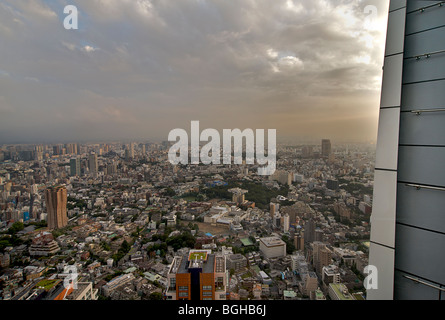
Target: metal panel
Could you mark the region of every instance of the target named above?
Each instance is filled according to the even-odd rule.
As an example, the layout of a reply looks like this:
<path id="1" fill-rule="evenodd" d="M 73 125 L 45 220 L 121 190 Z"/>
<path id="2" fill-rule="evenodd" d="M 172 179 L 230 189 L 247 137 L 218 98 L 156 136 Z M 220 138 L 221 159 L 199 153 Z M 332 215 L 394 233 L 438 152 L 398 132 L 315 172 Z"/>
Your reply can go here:
<path id="1" fill-rule="evenodd" d="M 440 291 L 420 283 L 418 283 L 405 277 L 415 277 L 397 270 L 396 269 L 394 276 L 394 299 L 399 300 L 438 300 L 439 298 Z"/>
<path id="2" fill-rule="evenodd" d="M 389 108 L 387 109 L 380 109 L 378 127 L 377 147 L 376 154 L 376 160 L 375 167 L 383 169 L 397 169 L 397 149 L 399 137 L 399 132 L 400 108 Z"/>
<path id="3" fill-rule="evenodd" d="M 390 247 L 394 247 L 395 231 L 396 207 L 397 174 L 396 172 L 381 170 L 375 170 L 374 178 L 373 208 L 370 220 L 371 224 L 371 241 L 385 245 Z"/>
<path id="4" fill-rule="evenodd" d="M 397 269 L 402 270 L 408 273 L 416 275 L 422 278 L 428 279 L 432 282 L 443 284 L 445 283 L 445 274 L 444 270 L 445 258 L 443 254 L 445 245 L 445 235 L 403 225 L 397 224 L 396 229 L 395 267 Z"/>
<path id="5" fill-rule="evenodd" d="M 399 54 L 392 56 L 386 57 L 384 60 L 384 70 L 382 78 L 382 85 L 381 100 L 380 107 L 389 107 L 400 106 L 401 98 L 402 73 L 403 63 L 403 54 Z"/>
<path id="6" fill-rule="evenodd" d="M 406 20 L 406 35 L 416 32 L 418 32 L 437 27 L 445 24 L 445 6 L 440 7 L 435 7 L 430 9 L 423 12 L 418 11 L 407 15 Z"/>
<path id="7" fill-rule="evenodd" d="M 371 242 L 370 245 L 369 264 L 375 266 L 378 272 L 378 288 L 376 289 L 367 290 L 367 300 L 391 300 L 393 299 L 394 255 L 394 250 Z"/>
<path id="8" fill-rule="evenodd" d="M 401 110 L 403 111 L 417 109 L 426 109 L 445 108 L 445 79 L 440 81 L 436 81 L 403 85 L 402 92 L 402 101 Z"/>
<path id="9" fill-rule="evenodd" d="M 404 48 L 405 18 L 406 20 L 406 9 L 405 8 L 389 13 L 386 43 L 385 52 L 385 56 L 400 53 L 402 53 Z"/>
<path id="10" fill-rule="evenodd" d="M 445 187 L 445 147 L 406 146 L 400 146 L 399 149 L 398 174 L 398 181 Z"/>
<path id="11" fill-rule="evenodd" d="M 405 42 L 405 58 L 421 55 L 438 51 L 445 50 L 445 27 L 442 27 L 419 33 L 407 36 L 406 35 Z M 441 18 L 444 19 L 445 15 Z M 424 61 L 423 59 L 420 61 Z"/>
<path id="12" fill-rule="evenodd" d="M 422 8 L 440 3 L 442 1 L 437 1 L 419 0 L 410 0 L 408 1 L 407 2 L 407 12 L 409 12 Z"/>
<path id="13" fill-rule="evenodd" d="M 411 112 L 403 112 L 400 116 L 400 132 L 399 143 L 402 144 L 429 145 L 441 145 L 445 146 L 445 107 L 443 111 L 433 112 L 425 112 L 418 114 Z"/>
<path id="14" fill-rule="evenodd" d="M 418 189 L 412 186 L 408 186 L 404 183 L 398 183 L 397 188 L 397 200 L 396 221 L 399 222 L 410 225 L 414 225 L 422 228 L 445 233 L 445 215 L 444 211 L 445 205 L 445 191 L 426 189 L 422 188 Z"/>
<path id="15" fill-rule="evenodd" d="M 404 7 L 406 7 L 406 0 L 391 0 L 390 3 L 389 10 L 390 12 L 401 8 Z"/>
<path id="16" fill-rule="evenodd" d="M 429 57 L 431 58 L 423 58 L 419 60 L 413 59 L 409 59 L 405 60 L 403 68 L 404 71 L 403 76 L 403 84 L 409 83 L 441 79 L 445 79 L 445 52 Z M 445 47 L 445 39 L 440 41 L 442 41 Z"/>

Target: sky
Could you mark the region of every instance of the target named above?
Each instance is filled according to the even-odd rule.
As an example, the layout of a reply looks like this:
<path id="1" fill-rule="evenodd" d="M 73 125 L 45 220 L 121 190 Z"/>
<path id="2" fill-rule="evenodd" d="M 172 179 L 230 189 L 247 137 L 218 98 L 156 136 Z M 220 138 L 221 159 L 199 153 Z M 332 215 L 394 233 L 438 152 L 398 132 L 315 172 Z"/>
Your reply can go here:
<path id="1" fill-rule="evenodd" d="M 333 143 L 343 141 L 376 141 L 382 70 L 389 0 L 0 0 L 0 143 L 26 143 L 123 140 L 154 141 L 167 140 L 169 131 L 176 128 L 190 129 L 191 120 L 200 120 L 200 128 L 231 129 L 277 129 L 277 140 L 301 142 L 329 138 Z M 63 22 L 67 15 L 63 9 L 68 4 L 78 8 L 78 29 L 65 30 Z"/>

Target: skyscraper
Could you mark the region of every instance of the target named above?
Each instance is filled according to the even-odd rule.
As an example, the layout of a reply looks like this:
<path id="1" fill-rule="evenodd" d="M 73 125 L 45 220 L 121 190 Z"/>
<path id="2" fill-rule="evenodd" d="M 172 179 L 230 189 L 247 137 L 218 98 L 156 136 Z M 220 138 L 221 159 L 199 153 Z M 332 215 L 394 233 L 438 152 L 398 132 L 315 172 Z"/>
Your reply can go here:
<path id="1" fill-rule="evenodd" d="M 321 150 L 321 156 L 324 158 L 328 158 L 331 153 L 331 143 L 329 139 L 322 139 Z"/>
<path id="2" fill-rule="evenodd" d="M 89 156 L 89 165 L 90 175 L 91 173 L 94 177 L 95 176 L 97 175 L 98 167 L 97 154 L 93 153 L 92 152 Z"/>
<path id="3" fill-rule="evenodd" d="M 315 223 L 313 219 L 311 218 L 305 223 L 304 228 L 304 241 L 310 243 L 314 241 L 315 241 Z"/>
<path id="4" fill-rule="evenodd" d="M 134 142 L 133 142 L 131 143 L 130 144 L 130 156 L 132 160 L 134 157 Z"/>
<path id="5" fill-rule="evenodd" d="M 73 176 L 79 176 L 81 175 L 80 166 L 80 159 L 79 157 L 75 157 L 70 159 L 70 175 Z"/>
<path id="6" fill-rule="evenodd" d="M 420 1 L 390 0 L 389 13 L 379 118 L 374 183 L 373 208 L 371 219 L 371 231 L 369 263 L 377 268 L 377 288 L 367 290 L 367 299 L 445 299 L 445 274 L 444 270 L 445 258 L 445 217 L 443 210 L 445 206 L 445 172 L 442 167 L 445 162 L 445 111 L 444 107 L 445 95 L 445 57 L 444 32 L 445 8 L 442 1 Z"/>
<path id="7" fill-rule="evenodd" d="M 67 189 L 63 186 L 55 186 L 45 189 L 45 198 L 47 210 L 47 223 L 49 229 L 57 229 L 62 228 L 67 225 L 67 211 L 66 213 L 67 205 Z"/>

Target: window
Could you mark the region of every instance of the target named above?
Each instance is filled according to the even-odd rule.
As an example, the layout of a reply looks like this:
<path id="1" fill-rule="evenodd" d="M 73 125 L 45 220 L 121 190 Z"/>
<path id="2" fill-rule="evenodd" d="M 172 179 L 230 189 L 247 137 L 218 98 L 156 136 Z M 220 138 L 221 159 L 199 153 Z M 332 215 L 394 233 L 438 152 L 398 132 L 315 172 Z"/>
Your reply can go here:
<path id="1" fill-rule="evenodd" d="M 212 296 L 212 292 L 209 292 L 207 291 L 202 293 L 203 297 L 211 297 Z"/>
<path id="2" fill-rule="evenodd" d="M 188 292 L 179 292 L 179 295 L 177 296 L 182 297 L 188 297 Z"/>
<path id="3" fill-rule="evenodd" d="M 170 287 L 173 288 L 176 286 L 176 278 L 170 278 Z"/>
<path id="4" fill-rule="evenodd" d="M 179 285 L 178 290 L 183 291 L 188 291 L 188 286 L 180 286 Z"/>
<path id="5" fill-rule="evenodd" d="M 202 289 L 205 290 L 212 290 L 212 286 L 203 286 Z"/>

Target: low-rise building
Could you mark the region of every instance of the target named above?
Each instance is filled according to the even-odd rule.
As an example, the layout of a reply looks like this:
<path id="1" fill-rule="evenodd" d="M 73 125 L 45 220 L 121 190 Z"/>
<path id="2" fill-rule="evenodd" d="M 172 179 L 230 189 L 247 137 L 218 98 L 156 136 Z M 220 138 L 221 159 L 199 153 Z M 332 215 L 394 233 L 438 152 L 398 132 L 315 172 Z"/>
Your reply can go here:
<path id="1" fill-rule="evenodd" d="M 286 243 L 279 238 L 274 236 L 270 237 L 260 238 L 260 246 L 259 248 L 266 258 L 271 258 L 284 257 L 286 254 Z"/>

